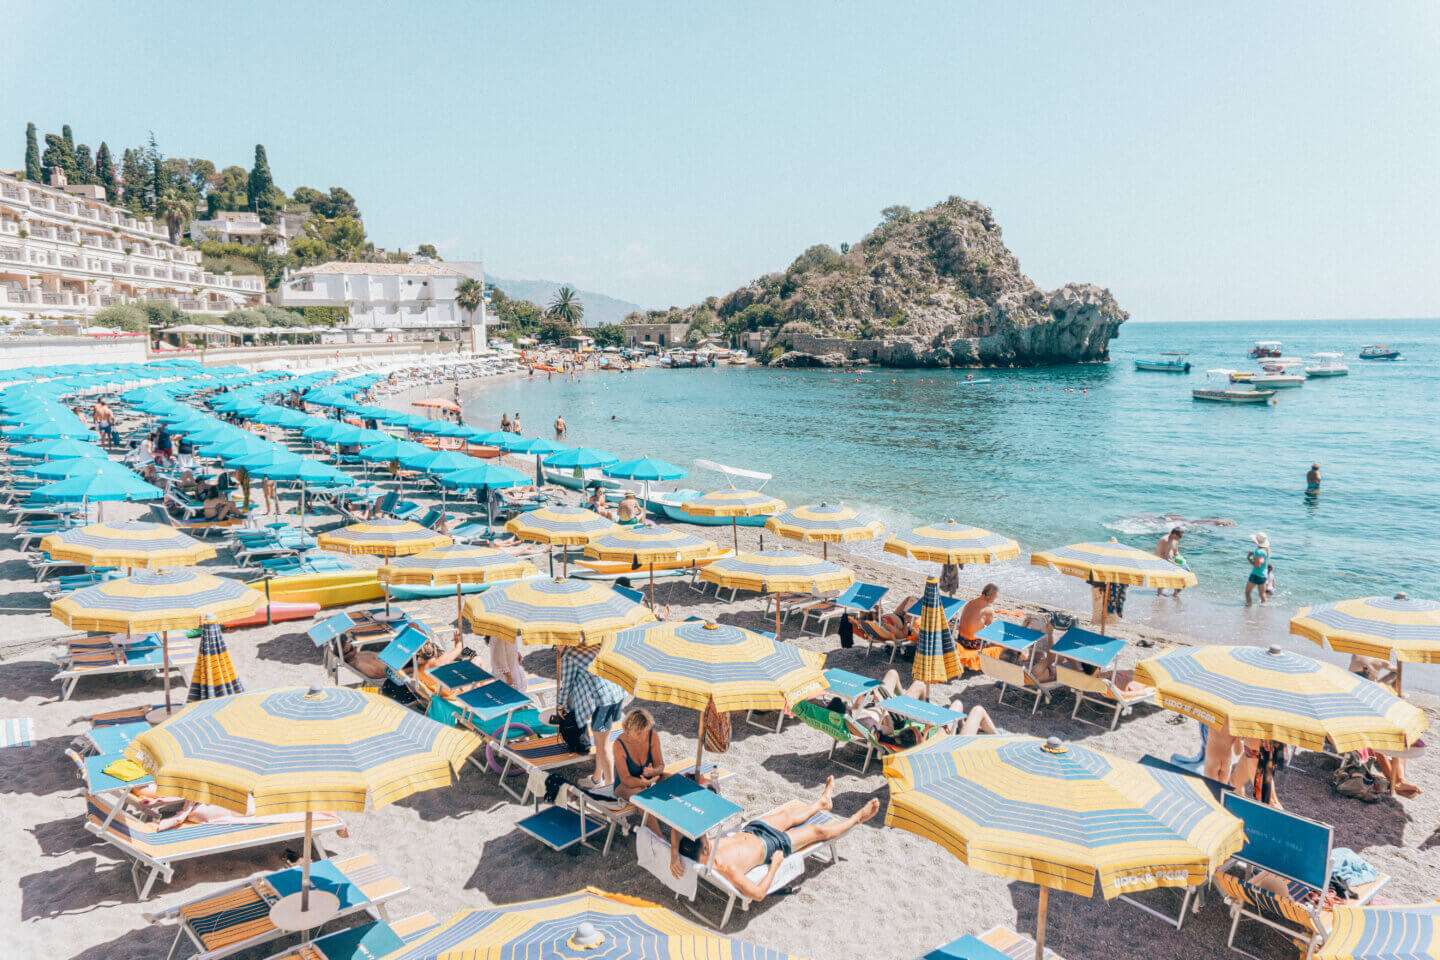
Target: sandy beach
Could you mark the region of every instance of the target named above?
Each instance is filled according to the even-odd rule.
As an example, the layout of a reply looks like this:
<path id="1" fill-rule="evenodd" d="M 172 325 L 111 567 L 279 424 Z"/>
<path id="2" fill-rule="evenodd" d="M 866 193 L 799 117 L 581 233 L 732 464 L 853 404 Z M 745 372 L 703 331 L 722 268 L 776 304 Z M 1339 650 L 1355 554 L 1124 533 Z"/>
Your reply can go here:
<path id="1" fill-rule="evenodd" d="M 91 714 L 156 700 L 159 681 L 97 679 L 83 682 L 70 702 L 59 702 L 44 650 L 12 644 L 0 674 L 0 713 L 35 718 L 36 744 L 0 751 L 0 790 L 6 795 L 0 861 L 17 882 L 0 890 L 0 926 L 17 956 L 125 960 L 164 956 L 174 929 L 146 922 L 146 913 L 283 864 L 281 849 L 188 862 L 146 903 L 136 903 L 127 865 L 82 829 L 84 799 L 66 749 Z M 855 829 L 840 842 L 841 863 L 811 867 L 793 893 L 770 898 L 733 920 L 726 932 L 740 939 L 810 957 L 911 959 L 966 932 L 978 933 L 998 924 L 1034 930 L 1038 889 L 968 869 L 935 844 L 882 825 L 883 817 Z M 620 839 L 607 858 L 589 850 L 557 855 L 514 828 L 527 811 L 502 792 L 493 776 L 471 770 L 451 789 L 421 794 L 379 811 L 350 817 L 351 838 L 332 843 L 337 852 L 370 851 L 409 883 L 411 891 L 391 904 L 394 917 L 428 909 L 440 919 L 460 910 L 561 893 L 590 885 L 675 906 L 667 890 L 635 864 L 633 839 Z M 1337 797 L 1327 784 L 1330 763 L 1304 753 L 1281 778 L 1281 796 L 1289 810 L 1337 825 L 1334 845 L 1351 847 L 1394 878 L 1385 893 L 1396 902 L 1430 899 L 1440 867 L 1440 778 L 1429 763 L 1412 764 L 1412 777 L 1425 791 L 1420 799 L 1367 805 Z M 887 799 L 879 764 L 862 777 L 827 762 L 828 740 L 793 720 L 779 734 L 747 726 L 736 719 L 734 743 L 722 762 L 737 775 L 725 784 L 725 794 L 753 813 L 815 793 L 831 773 L 836 776 L 835 809 L 847 815 L 872 797 Z M 1146 957 L 1204 958 L 1224 955 L 1229 916 L 1214 893 L 1179 932 L 1123 903 L 1056 894 L 1051 902 L 1048 945 L 1070 960 Z M 1070 720 L 1068 695 L 1031 717 L 1027 708 L 998 704 L 995 685 L 978 676 L 938 690 L 932 698 L 945 703 L 954 693 L 986 708 L 1001 727 L 1014 732 L 1055 735 L 1130 758 L 1193 751 L 1199 736 L 1195 724 L 1153 707 L 1141 707 L 1114 732 Z M 226 641 L 247 689 L 328 682 L 303 621 L 228 632 Z M 657 603 L 674 617 L 699 616 L 753 628 L 771 627 L 756 596 L 722 604 L 676 580 L 659 582 Z M 56 629 L 13 548 L 0 553 L 8 608 L 34 607 L 30 616 L 10 614 L 6 639 Z M 795 636 L 794 623 L 782 635 L 827 656 L 827 665 L 879 677 L 886 665 L 858 647 L 842 650 L 836 637 Z M 656 714 L 667 759 L 688 755 L 694 748 L 694 713 L 648 703 Z M 830 553 L 863 579 L 918 594 L 921 578 L 839 549 Z M 1294 947 L 1247 924 L 1238 943 L 1265 957 L 1291 957 Z M 525 657 L 530 670 L 549 675 L 554 669 L 550 648 L 536 648 Z M 454 618 L 452 599 L 407 603 L 439 618 Z M 1185 639 L 1119 626 L 1117 635 L 1164 644 Z M 224 552 L 206 568 L 223 575 L 237 573 Z M 144 512 L 138 505 L 113 505 L 106 517 Z M 741 528 L 741 548 L 756 546 L 758 530 Z M 729 530 L 695 528 L 718 541 L 729 540 Z M 1434 720 L 1440 706 L 1424 695 L 1418 699 Z M 1131 646 L 1123 657 L 1127 663 L 1150 651 Z M 713 916 L 716 902 L 702 899 L 701 905 Z"/>

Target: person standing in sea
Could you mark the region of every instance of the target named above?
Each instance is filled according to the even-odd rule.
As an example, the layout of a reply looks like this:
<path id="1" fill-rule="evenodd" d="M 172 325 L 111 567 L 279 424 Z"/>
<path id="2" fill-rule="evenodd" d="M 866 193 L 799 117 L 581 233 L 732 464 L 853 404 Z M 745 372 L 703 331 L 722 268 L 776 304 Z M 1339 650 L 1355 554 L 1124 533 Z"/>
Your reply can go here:
<path id="1" fill-rule="evenodd" d="M 511 432 L 511 421 L 508 413 L 502 412 L 500 423 L 500 430 L 503 432 Z"/>
<path id="2" fill-rule="evenodd" d="M 1270 543 L 1266 534 L 1261 532 L 1251 535 L 1255 547 L 1246 557 L 1251 566 L 1245 585 L 1245 601 L 1248 606 L 1252 601 L 1252 593 L 1258 589 L 1261 603 L 1267 603 L 1267 580 L 1270 564 Z"/>
<path id="3" fill-rule="evenodd" d="M 1311 465 L 1306 475 L 1306 489 L 1307 495 L 1312 496 L 1318 495 L 1321 484 L 1321 479 L 1320 464 L 1316 462 Z"/>
<path id="4" fill-rule="evenodd" d="M 562 415 L 557 415 L 554 425 L 555 433 L 557 438 L 563 438 L 566 430 L 566 423 Z"/>
<path id="5" fill-rule="evenodd" d="M 1180 541 L 1183 536 L 1183 528 L 1175 527 L 1158 541 L 1155 551 L 1156 556 L 1182 567 L 1188 569 L 1178 551 Z M 1156 596 L 1162 596 L 1165 588 L 1157 588 Z M 1176 588 L 1171 591 L 1173 596 L 1178 597 L 1180 589 Z"/>

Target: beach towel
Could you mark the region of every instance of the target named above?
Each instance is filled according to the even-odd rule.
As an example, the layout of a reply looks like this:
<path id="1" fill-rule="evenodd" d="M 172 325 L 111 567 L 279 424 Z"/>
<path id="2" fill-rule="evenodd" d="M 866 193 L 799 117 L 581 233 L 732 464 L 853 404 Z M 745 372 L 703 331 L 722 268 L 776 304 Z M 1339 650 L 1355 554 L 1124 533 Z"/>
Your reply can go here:
<path id="1" fill-rule="evenodd" d="M 708 752 L 721 753 L 728 751 L 732 733 L 730 713 L 718 711 L 712 698 L 707 703 L 702 719 L 703 729 L 703 745 Z"/>
<path id="2" fill-rule="evenodd" d="M 34 722 L 32 718 L 16 718 L 0 720 L 0 747 L 26 747 L 34 745 L 33 726 Z"/>
<path id="3" fill-rule="evenodd" d="M 647 827 L 636 830 L 637 864 L 657 878 L 668 889 L 680 896 L 694 901 L 698 886 L 698 868 L 694 862 L 682 857 L 681 861 L 683 868 L 681 877 L 676 878 L 671 871 L 671 851 L 669 842 Z"/>

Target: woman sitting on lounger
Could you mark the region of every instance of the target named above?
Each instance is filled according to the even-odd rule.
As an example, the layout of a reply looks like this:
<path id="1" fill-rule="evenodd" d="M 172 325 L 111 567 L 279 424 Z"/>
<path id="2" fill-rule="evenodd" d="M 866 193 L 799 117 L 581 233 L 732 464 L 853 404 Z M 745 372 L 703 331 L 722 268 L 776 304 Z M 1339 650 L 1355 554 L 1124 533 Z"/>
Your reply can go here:
<path id="1" fill-rule="evenodd" d="M 628 712 L 623 720 L 621 732 L 611 746 L 615 773 L 615 794 L 620 800 L 628 801 L 636 794 L 658 783 L 664 775 L 664 761 L 653 717 L 646 709 L 636 707 Z"/>
<path id="2" fill-rule="evenodd" d="M 901 601 L 890 613 L 884 614 L 879 618 L 878 624 L 880 628 L 898 641 L 905 641 L 917 635 L 916 626 L 918 622 L 918 618 L 905 612 L 912 606 L 920 600 L 916 597 L 908 596 Z"/>
<path id="3" fill-rule="evenodd" d="M 213 486 L 206 489 L 204 493 L 203 512 L 204 518 L 209 521 L 221 522 L 238 516 L 238 510 L 228 497 L 221 492 L 217 486 Z"/>
<path id="4" fill-rule="evenodd" d="M 748 821 L 736 832 L 711 841 L 707 836 L 695 842 L 698 847 L 691 859 L 708 864 L 748 900 L 759 902 L 770 892 L 770 886 L 783 860 L 795 851 L 838 838 L 860 823 L 870 820 L 879 813 L 879 800 L 871 798 L 858 812 L 843 820 L 834 819 L 813 825 L 807 822 L 819 812 L 832 810 L 833 777 L 829 777 L 819 799 L 810 803 L 794 801 L 764 817 Z M 676 831 L 672 831 L 671 872 L 678 878 L 685 874 L 681 855 L 693 853 Z M 750 881 L 748 875 L 755 868 L 767 864 L 768 872 L 758 883 Z"/>

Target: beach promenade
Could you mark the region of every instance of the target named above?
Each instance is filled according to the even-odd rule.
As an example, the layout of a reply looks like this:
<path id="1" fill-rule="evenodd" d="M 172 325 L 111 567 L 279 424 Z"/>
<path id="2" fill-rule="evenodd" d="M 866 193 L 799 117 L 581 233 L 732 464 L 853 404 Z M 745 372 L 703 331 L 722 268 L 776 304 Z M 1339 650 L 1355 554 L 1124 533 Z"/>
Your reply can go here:
<path id="1" fill-rule="evenodd" d="M 167 954 L 175 928 L 147 922 L 146 914 L 285 864 L 277 847 L 184 863 L 149 903 L 136 903 L 128 866 L 83 829 L 86 799 L 66 750 L 93 714 L 155 701 L 159 683 L 137 678 L 89 680 L 62 702 L 43 638 L 62 633 L 12 536 L 0 541 L 5 643 L 0 644 L 0 718 L 33 718 L 34 744 L 0 749 L 0 866 L 0 928 L 14 956 L 99 960 L 146 960 Z M 810 866 L 798 887 L 737 914 L 725 934 L 800 957 L 911 960 L 957 937 L 1002 925 L 1031 933 L 1037 919 L 1037 888 L 967 868 L 934 842 L 884 826 L 882 815 L 841 838 L 839 863 Z M 374 812 L 347 815 L 349 837 L 328 841 L 335 854 L 371 853 L 410 888 L 390 905 L 392 917 L 428 910 L 441 920 L 460 909 L 486 907 L 595 887 L 678 908 L 665 887 L 637 866 L 633 839 L 619 839 L 606 857 L 590 849 L 553 853 L 515 827 L 532 809 L 514 802 L 491 775 L 469 769 L 454 787 L 421 793 Z M 1417 799 L 1366 804 L 1338 797 L 1330 787 L 1331 761 L 1303 751 L 1279 777 L 1279 794 L 1287 811 L 1335 825 L 1334 844 L 1354 850 L 1392 879 L 1384 894 L 1399 904 L 1431 900 L 1440 892 L 1440 775 L 1431 757 L 1411 763 L 1410 777 L 1424 792 Z M 1227 956 L 1228 912 L 1213 889 L 1179 931 L 1117 900 L 1050 894 L 1047 945 L 1067 960 L 1196 960 Z M 736 715 L 731 749 L 717 760 L 735 775 L 723 784 L 723 795 L 751 812 L 814 794 L 833 774 L 836 812 L 849 814 L 872 798 L 889 801 L 880 763 L 861 776 L 828 761 L 829 739 L 792 719 L 778 732 L 748 726 Z M 985 707 L 997 725 L 1013 733 L 1053 736 L 1130 759 L 1196 753 L 1200 740 L 1198 724 L 1155 706 L 1140 706 L 1113 731 L 1071 720 L 1068 695 L 1032 714 L 981 675 L 935 686 L 929 699 Z M 225 631 L 238 677 L 248 690 L 331 683 L 304 621 Z M 666 619 L 698 618 L 758 630 L 775 629 L 758 595 L 725 603 L 677 578 L 658 581 L 656 611 Z M 834 635 L 797 634 L 798 617 L 782 626 L 782 639 L 824 656 L 826 665 L 878 678 L 889 664 L 860 644 L 845 650 Z M 827 554 L 862 580 L 891 588 L 889 601 L 923 592 L 924 577 L 832 544 Z M 694 755 L 696 712 L 650 702 L 666 761 Z M 1108 631 L 1125 641 L 1122 668 L 1186 638 L 1122 624 Z M 1288 960 L 1297 954 L 1289 940 L 1251 924 L 1243 927 L 1236 945 L 1262 957 Z M 741 550 L 782 546 L 820 556 L 821 544 L 799 544 L 744 526 L 738 532 Z M 218 539 L 219 557 L 202 565 L 205 572 L 248 580 L 227 542 Z M 402 603 L 438 621 L 455 621 L 453 596 Z M 552 676 L 556 658 L 549 647 L 523 647 L 525 667 L 537 675 Z M 149 515 L 143 503 L 106 504 L 106 520 Z M 1440 717 L 1440 700 L 1419 692 L 1410 696 L 1432 722 Z M 732 531 L 721 527 L 684 527 L 727 547 Z M 408 409 L 412 393 L 378 396 L 380 405 Z M 509 456 L 505 465 L 533 475 L 535 458 Z M 413 392 L 449 396 L 449 380 Z M 381 565 L 379 557 L 347 557 L 360 569 Z M 577 504 L 580 495 L 551 488 L 560 501 Z M 908 683 L 912 664 L 900 657 L 894 665 Z M 1034 607 L 1001 594 L 999 607 Z M 438 497 L 410 492 L 424 506 L 440 503 Z M 241 954 L 259 960 L 279 947 Z"/>

